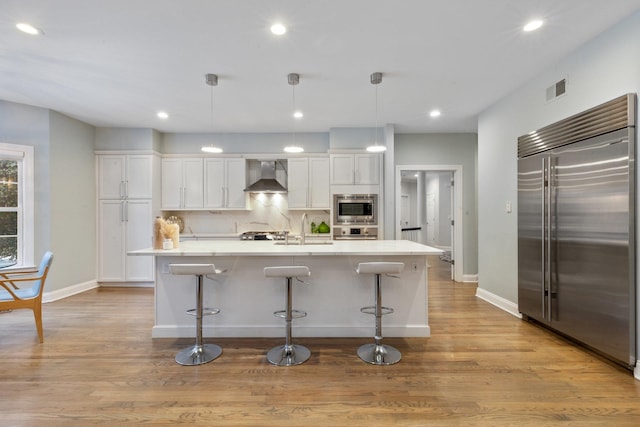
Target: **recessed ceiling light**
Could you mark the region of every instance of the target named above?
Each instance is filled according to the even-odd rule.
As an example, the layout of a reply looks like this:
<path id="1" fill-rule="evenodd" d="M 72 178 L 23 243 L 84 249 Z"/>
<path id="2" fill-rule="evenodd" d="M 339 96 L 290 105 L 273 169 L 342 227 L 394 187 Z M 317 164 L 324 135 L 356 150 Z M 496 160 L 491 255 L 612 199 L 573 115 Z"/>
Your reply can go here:
<path id="1" fill-rule="evenodd" d="M 304 116 L 303 112 L 299 111 L 295 111 L 297 112 L 294 112 L 293 117 L 299 119 L 303 117 L 304 117 Z"/>
<path id="2" fill-rule="evenodd" d="M 433 117 L 439 117 L 441 115 L 441 111 L 439 110 L 433 110 L 430 112 L 430 116 Z"/>
<path id="3" fill-rule="evenodd" d="M 167 119 L 168 119 L 169 115 L 167 112 L 161 111 L 157 113 L 157 117 L 164 120 Z"/>
<path id="4" fill-rule="evenodd" d="M 16 26 L 19 30 L 25 33 L 33 35 L 37 35 L 42 34 L 42 31 L 37 28 L 32 26 L 32 25 L 25 23 L 17 23 Z"/>
<path id="5" fill-rule="evenodd" d="M 528 32 L 530 32 L 538 29 L 543 25 L 543 21 L 541 20 L 533 20 L 529 22 L 523 27 L 523 31 Z"/>
<path id="6" fill-rule="evenodd" d="M 283 24 L 279 23 L 274 23 L 270 28 L 271 32 L 276 35 L 282 35 L 286 33 L 287 29 Z"/>

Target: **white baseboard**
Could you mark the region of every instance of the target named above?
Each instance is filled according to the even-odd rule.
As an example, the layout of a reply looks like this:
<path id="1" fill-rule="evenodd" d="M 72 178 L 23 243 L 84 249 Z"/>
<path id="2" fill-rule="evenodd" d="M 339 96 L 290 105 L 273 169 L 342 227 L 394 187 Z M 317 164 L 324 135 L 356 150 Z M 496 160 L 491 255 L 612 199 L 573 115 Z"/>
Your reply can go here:
<path id="1" fill-rule="evenodd" d="M 100 282 L 99 285 L 101 287 L 126 287 L 145 288 L 154 287 L 154 282 Z"/>
<path id="2" fill-rule="evenodd" d="M 94 280 L 74 285 L 50 292 L 43 292 L 43 303 L 47 303 L 55 301 L 75 295 L 96 288 L 100 285 Z"/>
<path id="3" fill-rule="evenodd" d="M 522 316 L 518 310 L 518 305 L 510 301 L 479 287 L 478 286 L 476 293 L 476 297 L 480 298 L 501 309 L 515 316 L 515 317 L 522 318 Z"/>
<path id="4" fill-rule="evenodd" d="M 462 278 L 462 282 L 469 283 L 478 283 L 478 274 L 464 274 Z"/>

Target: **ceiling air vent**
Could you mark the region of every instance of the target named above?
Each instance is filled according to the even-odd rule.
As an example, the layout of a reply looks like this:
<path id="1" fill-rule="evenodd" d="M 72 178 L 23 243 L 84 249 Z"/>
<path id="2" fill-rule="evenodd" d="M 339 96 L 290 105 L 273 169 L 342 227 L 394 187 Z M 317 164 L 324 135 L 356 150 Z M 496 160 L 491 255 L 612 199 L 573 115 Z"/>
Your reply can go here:
<path id="1" fill-rule="evenodd" d="M 550 101 L 566 93 L 566 79 L 562 79 L 546 89 L 546 101 Z"/>

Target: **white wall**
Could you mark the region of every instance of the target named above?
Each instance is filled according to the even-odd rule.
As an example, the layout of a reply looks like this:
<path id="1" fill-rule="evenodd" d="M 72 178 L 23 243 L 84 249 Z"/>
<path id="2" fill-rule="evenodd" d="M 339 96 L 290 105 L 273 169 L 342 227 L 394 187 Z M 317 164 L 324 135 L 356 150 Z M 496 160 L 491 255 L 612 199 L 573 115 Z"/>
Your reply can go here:
<path id="1" fill-rule="evenodd" d="M 516 149 L 517 137 L 627 93 L 640 91 L 640 11 L 588 43 L 510 95 L 490 107 L 479 116 L 478 129 L 478 234 L 479 288 L 517 304 L 517 160 Z M 545 102 L 545 88 L 562 79 L 567 78 L 567 94 L 550 102 Z M 509 200 L 514 207 L 513 214 L 506 213 L 505 204 Z"/>

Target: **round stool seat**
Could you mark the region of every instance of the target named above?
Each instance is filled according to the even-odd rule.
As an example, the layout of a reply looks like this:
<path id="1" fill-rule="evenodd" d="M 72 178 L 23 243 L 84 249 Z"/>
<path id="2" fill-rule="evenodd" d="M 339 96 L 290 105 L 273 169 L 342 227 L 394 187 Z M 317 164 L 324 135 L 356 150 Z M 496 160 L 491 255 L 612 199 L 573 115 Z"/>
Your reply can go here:
<path id="1" fill-rule="evenodd" d="M 276 266 L 274 267 L 264 267 L 264 273 L 265 277 L 279 277 L 283 278 L 294 277 L 301 277 L 310 276 L 310 269 L 306 266 Z"/>
<path id="2" fill-rule="evenodd" d="M 364 262 L 358 264 L 356 271 L 359 274 L 399 274 L 404 268 L 404 263 L 400 262 Z"/>
<path id="3" fill-rule="evenodd" d="M 215 264 L 169 264 L 169 270 L 171 274 L 176 275 L 201 275 L 216 274 Z"/>

